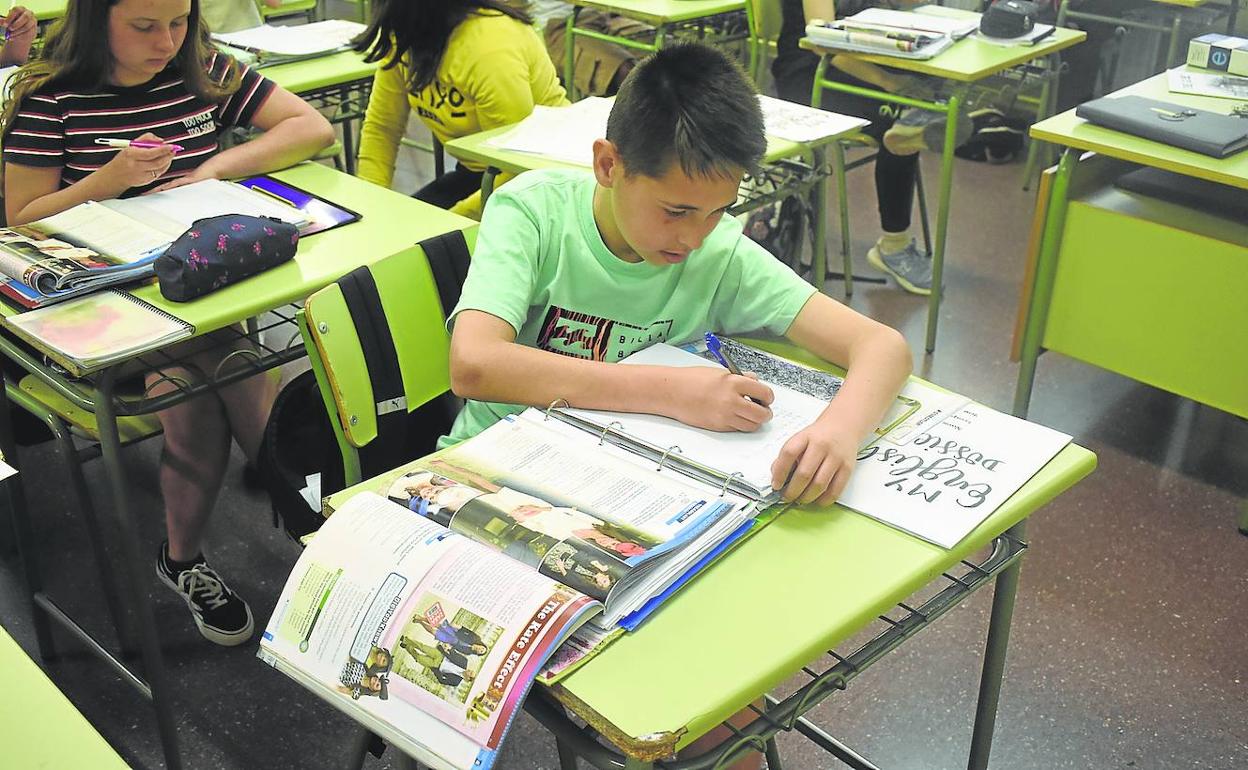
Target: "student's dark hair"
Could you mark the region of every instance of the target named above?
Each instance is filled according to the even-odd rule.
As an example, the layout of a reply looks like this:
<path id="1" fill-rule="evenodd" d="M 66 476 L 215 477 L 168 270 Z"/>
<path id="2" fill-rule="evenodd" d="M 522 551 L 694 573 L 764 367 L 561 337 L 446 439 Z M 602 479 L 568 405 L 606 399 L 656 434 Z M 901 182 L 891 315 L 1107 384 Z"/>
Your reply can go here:
<path id="1" fill-rule="evenodd" d="M 762 116 L 755 89 L 739 65 L 717 50 L 700 43 L 687 43 L 662 49 L 638 65 L 626 78 L 616 97 L 607 125 L 606 138 L 615 145 L 627 174 L 643 174 L 654 178 L 663 175 L 675 161 L 689 177 L 724 176 L 742 170 L 755 170 L 766 148 Z"/>
<path id="2" fill-rule="evenodd" d="M 502 0 L 381 0 L 375 4 L 371 23 L 353 42 L 354 50 L 364 54 L 367 62 L 382 62 L 383 69 L 389 69 L 404 61 L 410 69 L 409 90 L 416 94 L 434 81 L 453 30 L 471 14 L 496 13 L 511 17 L 527 25 L 532 25 L 532 16 Z"/>
<path id="3" fill-rule="evenodd" d="M 62 85 L 87 91 L 103 90 L 113 67 L 113 57 L 108 44 L 109 11 L 121 0 L 69 0 L 65 14 L 50 30 L 40 57 L 27 63 L 12 76 L 0 119 L 3 133 L 7 134 L 22 102 L 27 96 L 48 85 Z M 207 66 L 213 50 L 209 30 L 202 20 L 198 0 L 191 0 L 185 39 L 173 61 L 188 90 L 205 101 L 222 102 L 239 88 L 242 74 L 231 58 L 224 80 L 218 84 L 208 75 Z"/>

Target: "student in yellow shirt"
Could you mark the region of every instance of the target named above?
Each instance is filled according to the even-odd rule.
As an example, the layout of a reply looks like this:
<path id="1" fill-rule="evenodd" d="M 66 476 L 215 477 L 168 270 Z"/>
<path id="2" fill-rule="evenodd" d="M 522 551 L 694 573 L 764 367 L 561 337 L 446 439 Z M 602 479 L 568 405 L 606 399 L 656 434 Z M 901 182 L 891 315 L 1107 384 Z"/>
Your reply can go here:
<path id="1" fill-rule="evenodd" d="M 553 65 L 529 16 L 499 0 L 384 0 L 375 7 L 374 20 L 356 42 L 356 50 L 366 53 L 366 60 L 383 62 L 376 74 L 362 130 L 358 172 L 362 178 L 390 187 L 398 148 L 410 111 L 414 111 L 440 142 L 519 121 L 531 113 L 535 105 L 562 106 L 568 103 Z M 414 197 L 466 215 L 480 217 L 479 188 L 484 167 L 460 164 L 416 192 Z"/>

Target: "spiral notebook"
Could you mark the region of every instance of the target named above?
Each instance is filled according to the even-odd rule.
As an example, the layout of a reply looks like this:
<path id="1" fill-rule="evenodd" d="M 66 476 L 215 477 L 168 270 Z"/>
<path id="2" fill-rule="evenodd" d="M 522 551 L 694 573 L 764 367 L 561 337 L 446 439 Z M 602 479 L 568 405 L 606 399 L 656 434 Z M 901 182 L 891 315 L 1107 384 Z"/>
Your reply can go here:
<path id="1" fill-rule="evenodd" d="M 194 326 L 126 292 L 107 289 L 57 304 L 4 318 L 4 326 L 59 364 L 73 375 L 79 377 L 194 335 Z"/>

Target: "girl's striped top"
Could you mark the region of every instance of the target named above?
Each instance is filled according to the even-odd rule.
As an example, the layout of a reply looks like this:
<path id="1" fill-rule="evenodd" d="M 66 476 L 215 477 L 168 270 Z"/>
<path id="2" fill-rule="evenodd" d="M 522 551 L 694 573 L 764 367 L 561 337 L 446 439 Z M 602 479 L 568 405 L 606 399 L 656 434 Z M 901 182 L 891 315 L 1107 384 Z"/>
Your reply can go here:
<path id="1" fill-rule="evenodd" d="M 217 151 L 220 131 L 231 126 L 248 126 L 276 84 L 241 63 L 241 87 L 223 103 L 208 102 L 194 95 L 186 87 L 175 63 L 170 65 L 146 84 L 131 87 L 107 86 L 98 91 L 74 90 L 66 85 L 50 85 L 30 94 L 23 102 L 4 141 L 3 156 L 5 163 L 39 167 L 61 167 L 61 188 L 77 183 L 112 159 L 121 150 L 94 144 L 97 138 L 135 139 L 149 132 L 183 147 L 165 174 L 147 185 L 131 188 L 123 197 L 138 195 L 172 179 L 188 174 Z M 214 83 L 223 83 L 232 59 L 212 52 L 207 68 Z"/>

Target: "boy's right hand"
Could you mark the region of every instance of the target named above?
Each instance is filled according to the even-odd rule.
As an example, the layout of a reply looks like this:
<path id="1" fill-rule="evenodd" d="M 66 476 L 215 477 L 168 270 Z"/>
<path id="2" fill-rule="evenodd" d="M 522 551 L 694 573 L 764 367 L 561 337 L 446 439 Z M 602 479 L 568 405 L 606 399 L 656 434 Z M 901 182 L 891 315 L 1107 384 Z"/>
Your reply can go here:
<path id="1" fill-rule="evenodd" d="M 672 368 L 669 389 L 673 399 L 672 417 L 686 424 L 711 430 L 753 432 L 772 418 L 769 406 L 775 398 L 771 388 L 749 375 L 735 375 L 719 367 L 693 366 Z"/>
<path id="2" fill-rule="evenodd" d="M 124 191 L 130 188 L 148 185 L 167 172 L 174 158 L 174 151 L 170 146 L 164 145 L 160 147 L 146 148 L 131 146 L 120 149 L 116 156 L 95 173 L 105 174 L 108 179 Z M 151 133 L 145 133 L 137 139 L 141 141 L 164 142 L 161 138 Z"/>

